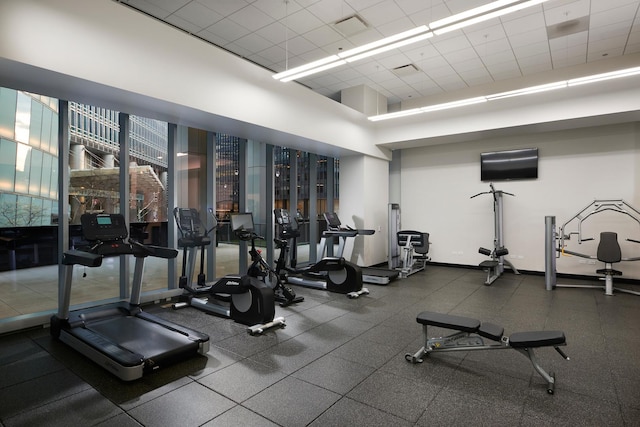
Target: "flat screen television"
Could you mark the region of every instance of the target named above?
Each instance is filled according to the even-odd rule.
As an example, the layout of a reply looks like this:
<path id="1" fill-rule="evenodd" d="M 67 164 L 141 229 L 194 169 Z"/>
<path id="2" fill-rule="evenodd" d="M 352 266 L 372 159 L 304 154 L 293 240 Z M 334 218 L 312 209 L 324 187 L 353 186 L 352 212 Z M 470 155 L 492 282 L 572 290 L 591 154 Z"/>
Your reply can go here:
<path id="1" fill-rule="evenodd" d="M 538 176 L 538 148 L 526 148 L 520 149 L 481 153 L 481 181 L 519 180 L 528 179 L 536 179 Z"/>

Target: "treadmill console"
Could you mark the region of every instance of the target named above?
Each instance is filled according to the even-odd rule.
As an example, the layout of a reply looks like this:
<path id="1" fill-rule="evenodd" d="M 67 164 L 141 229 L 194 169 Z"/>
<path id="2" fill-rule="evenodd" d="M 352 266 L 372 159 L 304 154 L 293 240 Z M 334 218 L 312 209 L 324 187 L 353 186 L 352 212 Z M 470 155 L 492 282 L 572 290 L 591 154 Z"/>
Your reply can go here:
<path id="1" fill-rule="evenodd" d="M 335 212 L 325 212 L 324 214 L 325 220 L 326 218 L 328 228 L 331 229 L 335 230 L 340 229 L 341 225 L 341 222 L 338 216 Z"/>
<path id="2" fill-rule="evenodd" d="M 201 234 L 199 228 L 200 222 L 199 214 L 197 210 L 193 208 L 175 208 L 174 213 L 179 227 L 185 236 L 197 235 Z"/>
<path id="3" fill-rule="evenodd" d="M 274 212 L 276 219 L 276 220 L 279 225 L 286 226 L 290 224 L 291 222 L 290 218 L 289 213 L 287 210 L 283 209 L 275 209 Z"/>
<path id="4" fill-rule="evenodd" d="M 298 220 L 292 221 L 289 212 L 285 209 L 275 209 L 274 212 L 277 224 L 279 225 L 279 237 L 283 239 L 289 239 L 301 236 L 298 230 Z"/>
<path id="5" fill-rule="evenodd" d="M 123 215 L 119 214 L 82 214 L 81 221 L 84 238 L 89 241 L 122 241 L 128 237 L 128 232 L 126 223 Z"/>

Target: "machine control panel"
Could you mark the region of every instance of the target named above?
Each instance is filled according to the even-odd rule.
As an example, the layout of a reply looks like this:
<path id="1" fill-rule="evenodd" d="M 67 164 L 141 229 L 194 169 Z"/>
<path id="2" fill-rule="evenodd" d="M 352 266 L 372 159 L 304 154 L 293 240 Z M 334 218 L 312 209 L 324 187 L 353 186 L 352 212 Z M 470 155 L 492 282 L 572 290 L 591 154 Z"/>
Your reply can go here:
<path id="1" fill-rule="evenodd" d="M 123 215 L 119 214 L 83 214 L 81 218 L 82 229 L 85 239 L 89 241 L 120 241 L 126 239 L 128 235 L 127 226 Z"/>

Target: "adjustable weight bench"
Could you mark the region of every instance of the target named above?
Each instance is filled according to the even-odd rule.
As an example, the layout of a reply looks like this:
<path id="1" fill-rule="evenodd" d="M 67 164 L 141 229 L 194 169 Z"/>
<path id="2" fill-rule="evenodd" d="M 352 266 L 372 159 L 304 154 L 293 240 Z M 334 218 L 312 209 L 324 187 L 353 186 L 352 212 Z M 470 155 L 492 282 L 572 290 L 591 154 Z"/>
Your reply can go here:
<path id="1" fill-rule="evenodd" d="M 491 323 L 482 323 L 477 319 L 425 311 L 417 315 L 417 322 L 423 325 L 424 346 L 414 354 L 407 353 L 404 358 L 411 363 L 422 363 L 424 356 L 434 352 L 514 349 L 528 358 L 537 372 L 547 381 L 547 392 L 553 395 L 555 387 L 555 377 L 553 373 L 547 373 L 538 363 L 534 352 L 535 348 L 552 346 L 564 359 L 569 360 L 568 356 L 558 347 L 566 345 L 566 339 L 564 333 L 560 331 L 541 331 L 519 332 L 506 336 L 502 327 Z M 430 338 L 427 331 L 429 325 L 459 331 L 445 337 Z M 485 343 L 485 338 L 493 342 Z"/>

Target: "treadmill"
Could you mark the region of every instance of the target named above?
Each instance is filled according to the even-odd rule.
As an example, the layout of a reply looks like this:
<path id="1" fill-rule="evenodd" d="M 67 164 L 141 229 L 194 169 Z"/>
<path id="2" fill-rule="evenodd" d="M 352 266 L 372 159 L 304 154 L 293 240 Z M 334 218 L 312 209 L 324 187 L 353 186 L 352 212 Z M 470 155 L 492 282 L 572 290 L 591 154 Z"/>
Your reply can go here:
<path id="1" fill-rule="evenodd" d="M 84 239 L 91 245 L 85 250 L 69 250 L 64 253 L 62 262 L 65 266 L 65 277 L 59 288 L 59 306 L 57 314 L 51 317 L 51 335 L 81 353 L 124 381 L 131 381 L 140 378 L 146 373 L 156 370 L 167 365 L 209 351 L 209 336 L 142 311 L 140 305 L 144 260 L 149 256 L 171 259 L 177 256 L 177 250 L 158 246 L 144 245 L 128 238 L 128 232 L 124 217 L 120 214 L 84 214 L 81 218 Z M 130 302 L 123 301 L 86 309 L 70 311 L 70 303 L 73 271 L 74 265 L 100 267 L 104 256 L 134 255 L 135 265 Z"/>
<path id="2" fill-rule="evenodd" d="M 346 239 L 350 237 L 355 237 L 359 235 L 371 235 L 375 233 L 375 230 L 369 229 L 354 229 L 350 227 L 343 227 L 337 213 L 333 212 L 325 212 L 324 216 L 327 223 L 327 230 L 323 235 L 321 242 L 321 250 L 320 257 L 324 256 L 324 253 L 329 251 L 329 246 L 333 247 L 334 236 L 339 238 L 338 253 L 335 255 L 342 258 L 344 250 Z M 382 285 L 387 285 L 399 276 L 399 272 L 395 270 L 391 270 L 386 268 L 366 267 L 361 266 L 363 282 L 371 284 Z"/>

